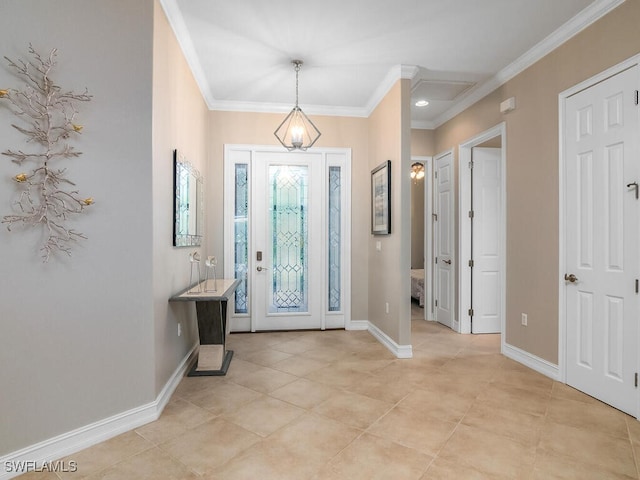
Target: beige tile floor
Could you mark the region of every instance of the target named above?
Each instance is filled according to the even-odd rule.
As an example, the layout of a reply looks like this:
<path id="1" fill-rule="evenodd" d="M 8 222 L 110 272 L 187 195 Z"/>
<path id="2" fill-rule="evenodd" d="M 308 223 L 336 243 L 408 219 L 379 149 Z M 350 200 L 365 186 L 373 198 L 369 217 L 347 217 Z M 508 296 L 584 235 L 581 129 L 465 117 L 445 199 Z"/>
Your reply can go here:
<path id="1" fill-rule="evenodd" d="M 414 359 L 397 360 L 367 332 L 288 332 L 230 335 L 228 346 L 236 352 L 226 377 L 184 378 L 159 420 L 67 457 L 77 462 L 79 471 L 59 478 L 78 479 L 136 479 L 283 480 L 392 479 L 396 480 L 555 479 L 639 479 L 637 457 L 640 453 L 640 422 L 560 383 L 551 380 L 499 354 L 499 335 L 463 336 L 437 324 L 417 319 L 423 311 L 414 308 L 412 343 Z M 31 474 L 20 477 L 56 480 L 56 474 Z"/>

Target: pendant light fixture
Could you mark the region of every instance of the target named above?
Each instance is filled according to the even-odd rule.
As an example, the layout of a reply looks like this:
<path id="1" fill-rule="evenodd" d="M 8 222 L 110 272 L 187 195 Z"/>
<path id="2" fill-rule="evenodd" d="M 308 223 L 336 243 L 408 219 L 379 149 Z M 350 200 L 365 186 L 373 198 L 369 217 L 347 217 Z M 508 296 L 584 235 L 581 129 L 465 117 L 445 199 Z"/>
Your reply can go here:
<path id="1" fill-rule="evenodd" d="M 304 113 L 298 104 L 298 77 L 300 68 L 303 64 L 303 60 L 292 60 L 296 74 L 296 98 L 295 105 L 291 111 L 275 131 L 274 134 L 281 144 L 289 151 L 298 150 L 305 151 L 313 145 L 321 135 L 320 131 L 316 127 L 313 123 Z"/>
<path id="2" fill-rule="evenodd" d="M 417 183 L 418 180 L 422 179 L 425 175 L 425 171 L 424 166 L 421 162 L 416 162 L 411 165 L 411 178 Z"/>

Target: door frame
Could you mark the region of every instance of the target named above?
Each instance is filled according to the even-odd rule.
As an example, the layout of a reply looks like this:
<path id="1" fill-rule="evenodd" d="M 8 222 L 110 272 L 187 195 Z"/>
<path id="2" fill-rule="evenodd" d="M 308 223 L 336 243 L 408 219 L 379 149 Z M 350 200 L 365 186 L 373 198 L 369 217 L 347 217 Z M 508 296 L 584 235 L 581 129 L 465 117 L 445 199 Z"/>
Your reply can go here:
<path id="1" fill-rule="evenodd" d="M 331 158 L 334 155 L 344 155 L 344 174 L 342 180 L 344 187 L 344 200 L 343 205 L 345 213 L 340 220 L 344 239 L 341 248 L 343 262 L 341 266 L 342 308 L 341 312 L 328 312 L 326 308 L 326 299 L 322 298 L 321 321 L 321 329 L 334 328 L 328 319 L 332 316 L 342 316 L 344 320 L 344 328 L 348 330 L 352 328 L 351 311 L 351 271 L 352 267 L 351 250 L 351 211 L 352 207 L 351 170 L 351 149 L 336 147 L 314 147 L 311 153 L 323 155 L 325 174 L 323 178 L 323 189 L 327 186 L 326 177 L 329 167 L 334 164 Z M 235 191 L 235 174 L 233 165 L 237 163 L 248 163 L 249 175 L 251 179 L 254 160 L 258 152 L 277 152 L 285 156 L 291 154 L 280 146 L 243 144 L 225 144 L 223 158 L 223 190 L 222 194 L 223 208 L 223 269 L 225 278 L 235 278 L 233 253 L 234 237 L 234 228 L 233 199 L 230 193 Z M 251 309 L 249 314 L 234 314 L 234 300 L 231 298 L 229 317 L 237 328 L 227 327 L 231 331 L 256 331 Z M 251 242 L 254 234 L 251 222 L 251 212 L 252 192 L 250 188 L 249 193 L 249 225 L 248 229 L 249 243 L 248 269 L 252 273 L 255 263 Z M 324 203 L 321 208 L 322 224 L 325 230 L 328 216 L 328 207 Z M 327 274 L 326 256 L 323 250 L 322 286 L 326 284 Z"/>
<path id="2" fill-rule="evenodd" d="M 458 264 L 458 289 L 459 333 L 471 334 L 471 317 L 468 313 L 468 309 L 471 308 L 471 291 L 472 273 L 469 262 L 472 249 L 471 222 L 468 212 L 471 211 L 472 199 L 471 188 L 466 188 L 471 182 L 472 178 L 469 164 L 472 160 L 472 148 L 496 137 L 501 136 L 501 160 L 500 164 L 501 186 L 501 206 L 499 215 L 500 267 L 501 280 L 500 285 L 500 305 L 502 314 L 501 323 L 501 351 L 504 351 L 505 339 L 506 291 L 506 223 L 507 202 L 506 191 L 506 121 L 495 126 L 463 142 L 459 146 L 458 163 L 457 161 L 459 202 L 458 217 L 458 256 L 460 260 Z"/>
<path id="3" fill-rule="evenodd" d="M 424 184 L 424 220 L 423 241 L 425 280 L 425 296 L 424 319 L 430 321 L 435 321 L 435 314 L 433 306 L 433 246 L 434 248 L 433 226 L 433 157 L 429 156 L 411 156 L 411 163 L 418 162 L 423 163 L 425 171 Z"/>
<path id="4" fill-rule="evenodd" d="M 565 247 L 566 233 L 566 221 L 565 216 L 566 200 L 565 177 L 564 173 L 566 164 L 565 143 L 564 131 L 567 120 L 566 115 L 566 99 L 636 65 L 640 65 L 640 55 L 636 55 L 595 75 L 562 92 L 558 96 L 559 118 L 559 170 L 558 175 L 559 185 L 559 256 L 557 277 L 558 281 L 558 321 L 559 325 L 558 344 L 558 381 L 566 384 L 567 378 L 567 350 L 566 346 L 567 340 L 566 295 L 566 282 L 563 277 L 566 270 L 566 251 Z M 640 393 L 636 400 L 636 412 L 640 412 Z M 639 353 L 636 367 L 640 372 L 640 355 Z M 637 341 L 640 346 L 640 328 Z M 640 223 L 640 214 L 638 220 Z"/>

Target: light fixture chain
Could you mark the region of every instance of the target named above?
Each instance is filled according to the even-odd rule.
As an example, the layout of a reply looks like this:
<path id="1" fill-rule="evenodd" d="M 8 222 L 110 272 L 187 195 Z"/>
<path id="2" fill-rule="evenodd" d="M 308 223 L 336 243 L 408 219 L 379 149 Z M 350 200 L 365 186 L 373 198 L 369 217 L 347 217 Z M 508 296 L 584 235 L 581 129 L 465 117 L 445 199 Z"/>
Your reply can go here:
<path id="1" fill-rule="evenodd" d="M 299 97 L 299 83 L 298 78 L 299 80 L 300 63 L 296 62 L 295 64 L 296 78 L 296 104 L 295 102 L 296 107 L 298 107 Z"/>

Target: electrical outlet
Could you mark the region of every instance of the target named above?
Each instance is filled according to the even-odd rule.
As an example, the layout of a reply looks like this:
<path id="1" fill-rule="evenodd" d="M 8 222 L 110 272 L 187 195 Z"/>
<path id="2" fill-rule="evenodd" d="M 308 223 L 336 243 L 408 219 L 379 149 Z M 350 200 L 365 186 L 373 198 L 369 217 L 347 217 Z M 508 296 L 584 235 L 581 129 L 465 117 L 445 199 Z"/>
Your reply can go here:
<path id="1" fill-rule="evenodd" d="M 528 324 L 528 318 L 527 314 L 523 313 L 521 315 L 521 323 L 523 326 L 527 326 Z"/>
<path id="2" fill-rule="evenodd" d="M 181 327 L 181 323 L 179 321 L 178 326 L 177 333 L 180 338 L 181 335 L 181 331 L 182 331 Z"/>

